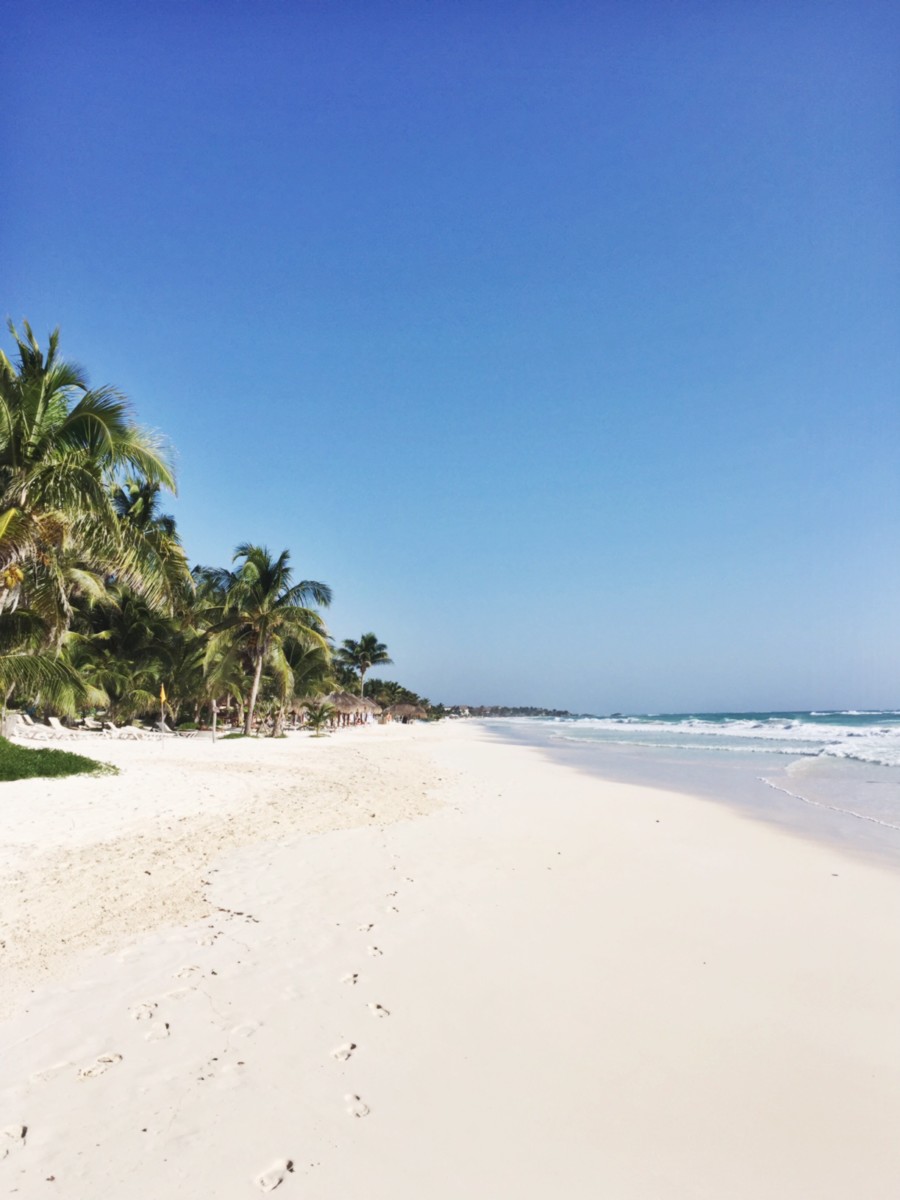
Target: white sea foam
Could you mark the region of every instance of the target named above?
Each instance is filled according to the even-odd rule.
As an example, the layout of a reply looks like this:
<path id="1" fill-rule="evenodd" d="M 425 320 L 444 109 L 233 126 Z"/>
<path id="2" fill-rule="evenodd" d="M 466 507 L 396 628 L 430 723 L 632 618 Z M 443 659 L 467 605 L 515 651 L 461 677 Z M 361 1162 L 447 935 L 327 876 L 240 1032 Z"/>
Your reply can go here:
<path id="1" fill-rule="evenodd" d="M 842 712 L 738 716 L 712 719 L 690 715 L 683 718 L 623 717 L 591 718 L 554 722 L 554 738 L 571 742 L 599 742 L 624 746 L 644 746 L 658 749 L 783 754 L 801 757 L 820 756 L 856 760 L 869 764 L 900 768 L 900 712 L 846 710 Z"/>
<path id="2" fill-rule="evenodd" d="M 872 823 L 879 826 L 900 831 L 900 825 L 854 810 L 830 804 L 801 795 L 760 776 L 758 780 L 772 789 L 810 806 L 826 810 Z"/>
<path id="3" fill-rule="evenodd" d="M 800 755 L 815 755 L 820 752 L 816 750 L 804 750 L 789 746 L 760 746 L 748 745 L 737 747 L 721 744 L 694 743 L 687 741 L 653 741 L 646 738 L 632 739 L 624 738 L 602 738 L 603 745 L 637 746 L 666 750 L 713 752 L 730 753 L 739 750 L 744 753 L 756 753 L 781 754 L 796 757 Z M 563 741 L 584 745 L 589 739 L 561 734 L 552 735 L 554 741 Z"/>

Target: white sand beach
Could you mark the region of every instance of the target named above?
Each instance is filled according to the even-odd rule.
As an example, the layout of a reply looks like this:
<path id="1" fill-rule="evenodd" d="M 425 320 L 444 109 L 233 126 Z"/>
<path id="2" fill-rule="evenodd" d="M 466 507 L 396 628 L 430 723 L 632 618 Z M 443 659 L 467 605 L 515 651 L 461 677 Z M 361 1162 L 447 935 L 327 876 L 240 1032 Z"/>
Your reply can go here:
<path id="1" fill-rule="evenodd" d="M 76 1200 L 189 1196 L 229 1200 L 275 1191 L 286 1200 L 442 1200 L 555 1197 L 627 1200 L 892 1199 L 900 1182 L 900 876 L 765 826 L 710 801 L 596 779 L 548 761 L 538 750 L 499 743 L 473 722 L 435 725 L 371 727 L 320 740 L 297 734 L 282 741 L 86 742 L 84 751 L 117 763 L 119 776 L 1 784 L 0 911 L 0 1195 Z"/>

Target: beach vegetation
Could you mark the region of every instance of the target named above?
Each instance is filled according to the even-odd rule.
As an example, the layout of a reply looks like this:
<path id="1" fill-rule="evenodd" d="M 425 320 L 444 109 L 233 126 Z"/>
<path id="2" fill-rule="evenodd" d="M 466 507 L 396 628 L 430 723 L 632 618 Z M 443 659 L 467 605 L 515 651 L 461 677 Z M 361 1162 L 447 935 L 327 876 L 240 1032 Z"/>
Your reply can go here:
<path id="1" fill-rule="evenodd" d="M 79 701 L 88 701 L 94 697 L 92 690 L 67 660 L 44 646 L 46 630 L 44 623 L 33 613 L 23 609 L 0 615 L 0 687 L 4 717 L 8 701 L 16 693 L 27 696 L 42 696 L 54 705 L 56 711 L 64 715 L 74 715 Z"/>
<path id="2" fill-rule="evenodd" d="M 287 636 L 301 637 L 327 648 L 326 631 L 320 614 L 309 606 L 314 603 L 324 607 L 331 603 L 331 589 L 325 584 L 310 580 L 294 581 L 289 551 L 285 549 L 275 558 L 265 546 L 244 543 L 238 546 L 233 557 L 236 569 L 221 573 L 219 579 L 223 595 L 221 609 L 214 616 L 209 647 L 210 656 L 221 650 L 244 655 L 251 666 L 252 678 L 245 716 L 244 732 L 250 735 L 264 665 L 268 659 L 278 670 L 283 661 L 283 640 Z"/>
<path id="3" fill-rule="evenodd" d="M 0 781 L 12 781 L 34 778 L 63 777 L 78 774 L 117 774 L 117 769 L 111 765 L 102 763 L 72 752 L 46 748 L 26 748 L 14 744 L 0 736 Z"/>
<path id="4" fill-rule="evenodd" d="M 307 711 L 306 724 L 315 737 L 321 737 L 335 721 L 337 714 L 336 709 L 330 704 L 324 703 L 310 705 Z"/>
<path id="5" fill-rule="evenodd" d="M 371 698 L 384 709 L 400 703 L 421 706 L 427 706 L 429 702 L 396 681 L 384 680 L 376 678 L 371 681 Z"/>
<path id="6" fill-rule="evenodd" d="M 52 332 L 44 351 L 26 320 L 19 329 L 9 322 L 14 348 L 11 357 L 0 351 L 0 705 L 17 704 L 37 716 L 73 718 L 100 713 L 107 723 L 165 720 L 182 729 L 239 724 L 245 736 L 263 728 L 276 737 L 311 718 L 313 730 L 340 723 L 334 708 L 322 704 L 323 697 L 353 690 L 364 697 L 370 668 L 391 662 L 386 645 L 370 632 L 334 646 L 321 613 L 332 601 L 329 585 L 311 579 L 296 580 L 287 548 L 276 555 L 260 544 L 240 543 L 229 567 L 189 567 L 174 518 L 164 511 L 164 497 L 176 490 L 170 450 L 162 437 L 137 423 L 129 400 L 114 386 L 91 387 L 83 369 L 61 358 L 59 329 Z M 372 679 L 367 688 L 379 704 L 423 701 L 402 686 Z"/>
<path id="7" fill-rule="evenodd" d="M 186 559 L 169 546 L 177 561 L 168 560 L 160 547 L 137 523 L 121 520 L 114 499 L 114 487 L 127 478 L 174 490 L 174 477 L 162 439 L 135 424 L 128 399 L 111 385 L 92 389 L 83 370 L 59 357 L 59 330 L 52 332 L 45 355 L 26 321 L 21 334 L 11 321 L 8 325 L 18 351 L 13 361 L 0 349 L 0 614 L 24 606 L 44 621 L 46 644 L 57 647 L 72 618 L 71 595 L 83 581 L 79 573 L 115 577 L 158 605 L 168 602 L 173 576 L 187 571 Z"/>
<path id="8" fill-rule="evenodd" d="M 365 675 L 372 666 L 392 664 L 392 660 L 389 656 L 387 646 L 378 640 L 373 631 L 361 635 L 359 640 L 347 639 L 343 641 L 336 656 L 338 663 L 359 674 L 359 695 L 364 697 Z"/>

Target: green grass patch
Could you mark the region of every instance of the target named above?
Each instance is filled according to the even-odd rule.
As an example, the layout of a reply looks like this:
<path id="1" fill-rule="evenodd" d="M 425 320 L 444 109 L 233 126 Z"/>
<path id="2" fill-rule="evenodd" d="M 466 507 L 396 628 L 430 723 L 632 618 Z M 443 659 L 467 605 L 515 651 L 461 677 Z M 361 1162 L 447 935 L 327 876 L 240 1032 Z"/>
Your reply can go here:
<path id="1" fill-rule="evenodd" d="M 246 738 L 248 735 L 242 732 L 231 732 L 224 735 L 217 740 L 233 740 Z"/>
<path id="2" fill-rule="evenodd" d="M 71 752 L 46 748 L 27 748 L 16 745 L 0 736 L 0 781 L 12 781 L 29 778 L 53 778 L 81 774 L 118 774 L 117 768 Z"/>

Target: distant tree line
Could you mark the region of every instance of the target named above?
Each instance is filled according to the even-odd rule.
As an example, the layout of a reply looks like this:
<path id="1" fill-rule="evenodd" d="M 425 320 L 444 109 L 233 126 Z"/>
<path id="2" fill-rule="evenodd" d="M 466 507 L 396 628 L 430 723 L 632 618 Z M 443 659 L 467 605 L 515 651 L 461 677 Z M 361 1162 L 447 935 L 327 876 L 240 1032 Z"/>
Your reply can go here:
<path id="1" fill-rule="evenodd" d="M 448 714 L 457 715 L 468 715 L 474 717 L 514 717 L 519 716 L 538 717 L 570 718 L 576 715 L 566 710 L 553 709 L 530 706 L 473 706 L 463 705 L 450 707 L 443 710 Z"/>

